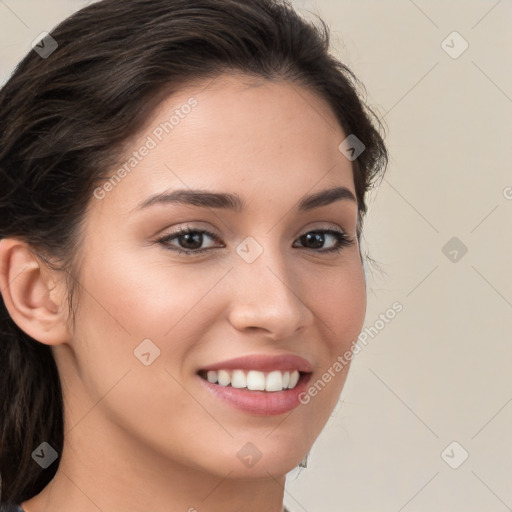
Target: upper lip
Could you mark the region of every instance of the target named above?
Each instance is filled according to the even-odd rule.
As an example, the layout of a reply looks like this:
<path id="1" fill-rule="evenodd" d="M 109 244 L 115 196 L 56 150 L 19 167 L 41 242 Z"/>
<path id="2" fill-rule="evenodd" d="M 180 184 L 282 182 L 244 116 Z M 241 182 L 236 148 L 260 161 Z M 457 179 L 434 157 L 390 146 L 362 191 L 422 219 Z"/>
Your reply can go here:
<path id="1" fill-rule="evenodd" d="M 200 369 L 204 371 L 227 369 L 253 370 L 265 372 L 270 372 L 276 370 L 296 370 L 307 373 L 312 372 L 312 364 L 304 358 L 291 354 L 274 355 L 266 354 L 258 354 L 254 355 L 248 355 L 227 360 L 212 364 Z"/>

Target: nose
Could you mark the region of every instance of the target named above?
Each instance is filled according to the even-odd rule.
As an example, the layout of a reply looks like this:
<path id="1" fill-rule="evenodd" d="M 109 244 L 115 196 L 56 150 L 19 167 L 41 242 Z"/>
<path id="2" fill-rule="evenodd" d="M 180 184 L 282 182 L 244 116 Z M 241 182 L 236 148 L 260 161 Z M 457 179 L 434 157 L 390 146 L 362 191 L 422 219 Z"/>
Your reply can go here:
<path id="1" fill-rule="evenodd" d="M 272 257 L 269 253 L 264 251 L 258 259 L 250 264 L 243 261 L 238 262 L 237 268 L 233 271 L 233 285 L 231 289 L 232 299 L 228 317 L 232 326 L 240 331 L 259 330 L 264 331 L 266 336 L 276 341 L 291 337 L 299 330 L 311 325 L 314 320 L 314 315 L 307 303 L 307 292 L 299 276 L 293 274 L 289 266 L 287 267 L 281 256 Z"/>

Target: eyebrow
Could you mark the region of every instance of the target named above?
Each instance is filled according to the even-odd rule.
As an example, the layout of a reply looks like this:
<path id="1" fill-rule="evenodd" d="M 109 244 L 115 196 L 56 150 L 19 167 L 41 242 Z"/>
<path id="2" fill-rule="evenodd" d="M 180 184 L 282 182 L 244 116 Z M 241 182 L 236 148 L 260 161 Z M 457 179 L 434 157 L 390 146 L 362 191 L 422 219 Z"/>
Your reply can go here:
<path id="1" fill-rule="evenodd" d="M 229 193 L 211 192 L 202 190 L 180 189 L 170 192 L 166 192 L 154 195 L 148 198 L 135 208 L 138 210 L 143 209 L 156 204 L 164 204 L 175 203 L 201 207 L 233 210 L 240 213 L 246 207 L 246 203 L 237 193 Z M 324 190 L 302 197 L 298 203 L 298 211 L 303 212 L 331 204 L 340 200 L 349 200 L 357 203 L 357 200 L 352 191 L 345 187 L 338 187 Z"/>

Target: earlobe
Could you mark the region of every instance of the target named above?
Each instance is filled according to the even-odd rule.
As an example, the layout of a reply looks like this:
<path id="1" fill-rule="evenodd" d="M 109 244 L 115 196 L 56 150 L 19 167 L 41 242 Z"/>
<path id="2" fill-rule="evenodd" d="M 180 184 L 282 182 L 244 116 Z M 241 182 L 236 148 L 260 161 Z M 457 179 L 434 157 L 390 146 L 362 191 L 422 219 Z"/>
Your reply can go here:
<path id="1" fill-rule="evenodd" d="M 15 239 L 1 239 L 0 244 L 0 288 L 4 303 L 12 319 L 23 331 L 34 339 L 48 345 L 58 345 L 69 339 L 69 335 L 62 306 L 62 298 L 58 293 L 53 274 L 33 253 L 25 242 Z"/>

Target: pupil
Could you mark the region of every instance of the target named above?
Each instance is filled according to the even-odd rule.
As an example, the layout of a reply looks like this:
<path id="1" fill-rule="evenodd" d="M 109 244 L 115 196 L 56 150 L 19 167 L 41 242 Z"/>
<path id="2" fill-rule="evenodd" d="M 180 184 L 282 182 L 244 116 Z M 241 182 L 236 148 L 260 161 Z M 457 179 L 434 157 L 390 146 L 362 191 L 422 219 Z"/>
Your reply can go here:
<path id="1" fill-rule="evenodd" d="M 185 243 L 186 248 L 191 249 L 195 249 L 199 248 L 202 244 L 202 235 L 203 234 L 195 232 L 197 233 L 189 233 L 182 235 L 182 238 L 185 238 L 186 242 Z M 193 246 L 190 246 L 190 242 L 192 238 L 196 238 L 195 242 L 192 239 L 191 245 Z M 194 244 L 195 243 L 195 247 Z"/>
<path id="2" fill-rule="evenodd" d="M 314 248 L 320 248 L 323 246 L 324 242 L 324 235 L 321 233 L 316 232 L 314 233 L 309 233 L 305 235 L 308 242 L 313 238 L 318 242 L 316 245 L 314 243 Z"/>

